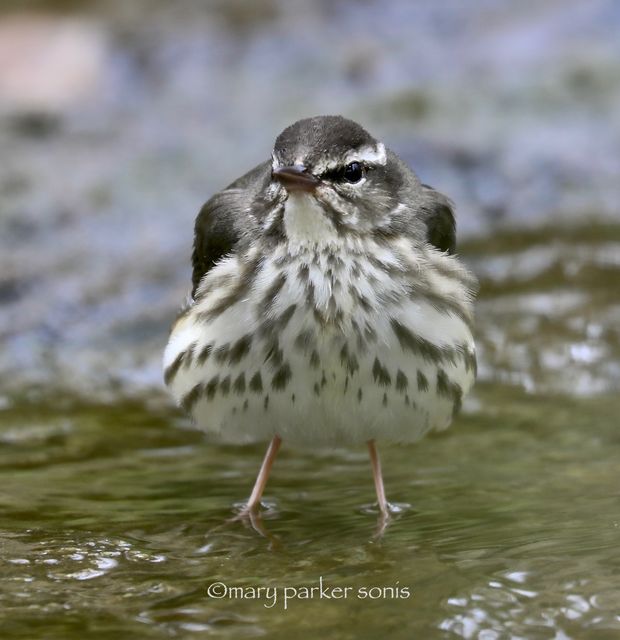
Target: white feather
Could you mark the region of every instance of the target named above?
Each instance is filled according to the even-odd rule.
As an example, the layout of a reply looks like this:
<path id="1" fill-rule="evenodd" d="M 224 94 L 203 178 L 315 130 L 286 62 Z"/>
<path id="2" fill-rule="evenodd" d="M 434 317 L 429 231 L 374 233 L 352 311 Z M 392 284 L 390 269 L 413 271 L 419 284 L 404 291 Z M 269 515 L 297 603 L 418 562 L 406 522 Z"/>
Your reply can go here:
<path id="1" fill-rule="evenodd" d="M 237 285 L 240 271 L 237 257 L 225 258 L 206 277 L 201 286 L 207 292 L 175 326 L 164 355 L 164 366 L 170 366 L 178 355 L 196 343 L 195 354 L 209 344 L 232 344 L 249 333 L 254 334 L 262 319 L 257 314 L 274 279 L 284 272 L 286 281 L 270 305 L 270 315 L 277 319 L 292 303 L 297 306 L 285 329 L 277 335 L 278 343 L 292 376 L 283 390 L 272 389 L 275 369 L 265 358 L 266 343 L 255 334 L 249 353 L 236 364 L 223 363 L 210 356 L 203 365 L 181 366 L 170 387 L 179 402 L 198 384 L 204 385 L 216 376 L 228 379 L 230 385 L 244 372 L 246 389 L 243 394 L 218 392 L 210 399 L 203 397 L 194 404 L 193 415 L 200 426 L 228 441 L 239 442 L 270 439 L 275 433 L 295 444 L 360 443 L 372 438 L 395 441 L 415 441 L 429 430 L 445 428 L 451 421 L 454 401 L 436 394 L 437 366 L 402 348 L 391 326 L 392 317 L 417 335 L 439 346 L 465 345 L 473 353 L 473 339 L 465 321 L 439 311 L 429 304 L 409 297 L 405 283 L 422 269 L 444 295 L 468 304 L 458 277 L 449 277 L 452 262 L 442 262 L 442 273 L 433 268 L 434 259 L 452 260 L 436 252 L 426 255 L 406 241 L 396 241 L 391 249 L 372 241 L 339 237 L 332 224 L 306 196 L 290 197 L 283 216 L 288 241 L 264 258 L 248 294 L 209 322 L 202 316 Z M 460 361 L 441 363 L 446 375 L 466 393 L 472 385 L 474 374 Z M 316 349 L 320 366 L 311 368 L 308 355 L 296 343 L 297 337 L 309 328 L 317 338 L 311 349 Z M 341 352 L 344 343 L 357 356 L 359 368 L 352 374 L 342 365 Z M 390 386 L 379 385 L 372 370 L 376 359 L 390 372 Z M 356 343 L 355 327 L 373 329 L 377 340 L 366 342 L 361 350 Z M 318 323 L 315 310 L 307 307 L 308 285 L 299 274 L 307 268 L 317 311 L 326 321 Z M 260 394 L 248 390 L 249 379 L 260 370 L 263 388 Z M 407 391 L 397 391 L 394 386 L 399 370 L 408 381 Z M 381 264 L 403 271 L 403 278 L 389 277 Z M 417 381 L 419 373 L 428 381 L 429 391 L 419 391 Z M 342 313 L 337 323 L 328 313 L 335 305 Z M 367 300 L 368 308 L 359 307 L 359 295 Z M 370 253 L 380 264 L 374 264 L 363 258 Z M 218 289 L 208 290 L 213 282 L 223 283 Z"/>

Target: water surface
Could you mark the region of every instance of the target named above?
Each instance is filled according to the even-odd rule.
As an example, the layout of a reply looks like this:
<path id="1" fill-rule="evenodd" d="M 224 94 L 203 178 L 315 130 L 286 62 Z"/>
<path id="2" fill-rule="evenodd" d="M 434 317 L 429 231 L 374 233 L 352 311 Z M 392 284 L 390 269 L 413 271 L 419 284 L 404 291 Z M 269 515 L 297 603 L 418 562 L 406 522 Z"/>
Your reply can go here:
<path id="1" fill-rule="evenodd" d="M 384 473 L 390 500 L 411 505 L 393 518 L 382 537 L 377 537 L 370 468 L 364 450 L 300 452 L 283 447 L 265 497 L 263 520 L 267 538 L 240 522 L 229 522 L 236 504 L 247 495 L 263 452 L 260 447 L 225 447 L 208 444 L 172 412 L 150 409 L 137 402 L 113 406 L 89 406 L 75 401 L 57 410 L 22 404 L 4 411 L 1 430 L 2 566 L 1 608 L 6 638 L 28 638 L 38 633 L 47 638 L 130 636 L 148 638 L 185 637 L 284 637 L 315 638 L 317 633 L 360 638 L 452 637 L 611 638 L 618 634 L 620 513 L 618 509 L 617 464 L 620 447 L 617 425 L 618 398 L 603 395 L 595 400 L 533 397 L 511 388 L 482 384 L 475 396 L 481 407 L 460 419 L 454 430 L 409 447 L 383 447 Z M 301 598 L 305 590 L 318 586 L 321 577 L 326 588 L 341 587 L 347 598 Z M 208 588 L 242 587 L 246 597 L 210 597 Z M 257 587 L 276 589 L 275 596 L 251 592 Z"/>

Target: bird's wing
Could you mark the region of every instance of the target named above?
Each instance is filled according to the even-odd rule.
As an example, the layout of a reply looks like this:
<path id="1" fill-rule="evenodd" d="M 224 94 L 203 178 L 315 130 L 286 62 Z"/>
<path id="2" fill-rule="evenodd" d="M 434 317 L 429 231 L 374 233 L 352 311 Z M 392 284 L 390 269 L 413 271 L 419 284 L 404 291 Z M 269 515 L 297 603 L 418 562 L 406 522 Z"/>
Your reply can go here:
<path id="1" fill-rule="evenodd" d="M 421 208 L 423 213 L 423 217 L 427 228 L 427 239 L 429 243 L 441 251 L 446 252 L 451 255 L 456 251 L 456 224 L 452 202 L 445 196 L 427 185 L 422 184 L 423 198 Z"/>
<path id="2" fill-rule="evenodd" d="M 192 276 L 192 297 L 194 298 L 200 282 L 206 273 L 223 257 L 233 252 L 244 234 L 248 232 L 249 221 L 247 207 L 270 174 L 270 160 L 262 163 L 213 196 L 204 204 L 195 221 L 192 260 L 193 271 Z"/>
<path id="3" fill-rule="evenodd" d="M 388 167 L 393 174 L 400 175 L 401 180 L 398 189 L 398 199 L 400 203 L 406 203 L 406 215 L 399 221 L 401 233 L 418 238 L 426 231 L 426 241 L 440 251 L 454 254 L 456 247 L 456 225 L 452 202 L 445 196 L 428 185 L 421 183 L 416 175 L 406 163 L 391 150 L 387 150 L 388 160 Z"/>

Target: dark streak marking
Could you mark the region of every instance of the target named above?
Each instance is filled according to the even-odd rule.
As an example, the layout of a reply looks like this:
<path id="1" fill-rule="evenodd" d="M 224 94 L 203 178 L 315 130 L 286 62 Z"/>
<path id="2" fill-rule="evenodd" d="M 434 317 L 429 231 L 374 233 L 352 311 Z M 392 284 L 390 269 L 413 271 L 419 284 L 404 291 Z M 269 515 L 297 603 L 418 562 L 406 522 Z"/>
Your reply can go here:
<path id="1" fill-rule="evenodd" d="M 357 338 L 357 346 L 359 351 L 363 353 L 365 345 L 361 330 L 358 324 L 355 320 L 352 320 L 351 323 L 353 331 Z"/>
<path id="2" fill-rule="evenodd" d="M 236 379 L 233 384 L 233 392 L 238 395 L 242 395 L 245 391 L 246 387 L 245 377 L 245 373 L 241 372 Z"/>
<path id="3" fill-rule="evenodd" d="M 283 361 L 283 352 L 279 345 L 278 340 L 274 338 L 272 341 L 265 346 L 265 353 L 266 353 L 264 361 L 265 363 L 269 361 L 276 367 L 280 366 Z"/>
<path id="4" fill-rule="evenodd" d="M 361 403 L 363 396 L 362 387 L 358 388 L 357 399 L 358 397 L 358 402 Z"/>
<path id="5" fill-rule="evenodd" d="M 466 305 L 448 299 L 441 295 L 434 293 L 429 285 L 410 284 L 411 290 L 409 295 L 412 300 L 425 302 L 435 310 L 444 314 L 459 318 L 471 330 L 473 326 L 473 320 L 471 312 Z"/>
<path id="6" fill-rule="evenodd" d="M 269 406 L 269 395 L 266 395 L 264 398 L 264 409 L 267 410 Z"/>
<path id="7" fill-rule="evenodd" d="M 227 396 L 230 390 L 231 381 L 230 376 L 231 375 L 228 375 L 221 381 L 220 388 L 221 391 L 224 396 Z"/>
<path id="8" fill-rule="evenodd" d="M 318 369 L 320 365 L 320 359 L 317 350 L 315 350 L 317 349 L 313 350 L 310 356 L 310 360 L 309 362 L 311 367 L 315 369 Z"/>
<path id="9" fill-rule="evenodd" d="M 381 385 L 385 386 L 389 386 L 391 383 L 391 377 L 389 373 L 385 367 L 384 367 L 376 356 L 373 366 L 372 372 L 374 380 Z"/>
<path id="10" fill-rule="evenodd" d="M 356 373 L 359 369 L 359 363 L 356 355 L 352 354 L 349 359 L 348 366 L 349 372 L 352 374 Z"/>
<path id="11" fill-rule="evenodd" d="M 327 261 L 330 266 L 337 269 L 341 269 L 344 267 L 344 263 L 342 259 L 340 257 L 333 253 L 329 253 L 327 257 Z"/>
<path id="12" fill-rule="evenodd" d="M 200 352 L 196 360 L 198 365 L 204 365 L 211 353 L 213 348 L 213 344 L 207 344 Z"/>
<path id="13" fill-rule="evenodd" d="M 320 388 L 319 383 L 315 383 L 314 386 L 314 392 L 316 396 L 320 396 Z"/>
<path id="14" fill-rule="evenodd" d="M 342 365 L 346 367 L 346 369 L 350 374 L 354 374 L 359 368 L 359 364 L 356 355 L 349 352 L 348 345 L 349 344 L 345 343 L 342 348 L 340 354 L 340 360 Z"/>
<path id="15" fill-rule="evenodd" d="M 185 351 L 185 353 L 183 365 L 184 369 L 189 369 L 192 363 L 193 358 L 195 349 L 197 345 L 197 341 L 193 341 L 188 347 Z"/>
<path id="16" fill-rule="evenodd" d="M 477 361 L 475 352 L 473 352 L 466 348 L 464 348 L 463 357 L 464 357 L 465 367 L 467 372 L 473 371 L 475 377 L 477 374 Z"/>
<path id="17" fill-rule="evenodd" d="M 375 269 L 379 271 L 387 274 L 393 278 L 404 271 L 406 267 L 402 265 L 387 264 L 379 259 L 370 252 L 367 257 L 367 258 Z"/>
<path id="18" fill-rule="evenodd" d="M 372 311 L 373 311 L 373 307 L 371 303 L 369 302 L 367 298 L 358 292 L 355 293 L 357 293 L 356 297 L 358 303 L 364 311 L 368 313 Z"/>
<path id="19" fill-rule="evenodd" d="M 306 304 L 309 308 L 316 309 L 315 294 L 315 288 L 313 282 L 309 281 L 306 286 Z"/>
<path id="20" fill-rule="evenodd" d="M 171 381 L 176 375 L 183 361 L 185 355 L 185 351 L 179 353 L 171 364 L 165 369 L 164 374 L 164 380 L 166 385 L 170 385 Z"/>
<path id="21" fill-rule="evenodd" d="M 195 404 L 199 398 L 202 393 L 202 386 L 199 382 L 183 397 L 181 401 L 181 405 L 187 412 L 191 412 Z"/>
<path id="22" fill-rule="evenodd" d="M 337 318 L 339 314 L 339 309 L 337 305 L 336 299 L 332 294 L 328 300 L 327 311 L 327 316 L 330 316 L 334 318 Z M 333 291 L 333 286 L 332 289 Z"/>
<path id="23" fill-rule="evenodd" d="M 260 372 L 256 372 L 250 380 L 249 385 L 250 390 L 254 392 L 254 393 L 258 393 L 262 392 L 263 388 L 262 379 Z"/>
<path id="24" fill-rule="evenodd" d="M 278 330 L 282 331 L 286 328 L 296 309 L 296 304 L 291 304 L 280 316 L 277 321 Z"/>
<path id="25" fill-rule="evenodd" d="M 383 395 L 382 405 L 385 407 L 387 406 L 387 402 L 388 402 L 387 398 L 387 394 L 385 391 Z"/>
<path id="26" fill-rule="evenodd" d="M 402 349 L 407 349 L 420 356 L 425 360 L 436 364 L 443 361 L 455 364 L 457 353 L 457 349 L 451 347 L 439 346 L 413 333 L 406 327 L 395 319 L 392 319 L 391 324 L 394 332 L 399 341 Z"/>
<path id="27" fill-rule="evenodd" d="M 263 317 L 267 315 L 267 313 L 275 298 L 286 282 L 286 274 L 282 271 L 275 279 L 266 291 L 259 307 L 258 313 L 259 317 Z"/>
<path id="28" fill-rule="evenodd" d="M 406 375 L 399 369 L 396 376 L 396 390 L 402 393 L 407 389 L 408 385 L 408 379 Z"/>
<path id="29" fill-rule="evenodd" d="M 285 362 L 278 370 L 273 376 L 271 385 L 273 390 L 283 390 L 287 385 L 291 377 L 291 370 L 288 362 Z"/>
<path id="30" fill-rule="evenodd" d="M 217 348 L 214 352 L 214 356 L 217 362 L 221 363 L 225 362 L 228 357 L 229 351 L 230 351 L 230 347 L 228 343 L 227 343 Z"/>
<path id="31" fill-rule="evenodd" d="M 440 369 L 439 368 L 437 376 L 437 394 L 451 399 L 453 403 L 453 409 L 452 416 L 456 415 L 462 406 L 462 400 L 463 392 L 461 387 L 458 383 L 451 381 L 444 370 Z"/>
<path id="32" fill-rule="evenodd" d="M 316 306 L 312 306 L 313 317 L 316 323 L 320 325 L 321 326 L 326 326 L 327 324 L 327 320 L 322 313 Z"/>
<path id="33" fill-rule="evenodd" d="M 451 262 L 442 261 L 441 262 L 435 261 L 433 263 L 433 268 L 442 275 L 448 278 L 457 280 L 470 291 L 477 289 L 478 285 L 475 277 L 462 269 L 462 268 Z"/>
<path id="34" fill-rule="evenodd" d="M 218 300 L 216 304 L 206 311 L 199 313 L 198 317 L 201 321 L 208 322 L 216 318 L 225 311 L 240 300 L 248 290 L 251 278 L 244 278 L 236 284 L 232 290 L 228 292 L 225 296 Z M 208 291 L 206 289 L 200 292 L 200 298 L 204 297 Z"/>
<path id="35" fill-rule="evenodd" d="M 446 373 L 443 369 L 438 369 L 437 375 L 436 386 L 436 390 L 438 395 L 446 397 L 451 397 L 450 382 Z"/>
<path id="36" fill-rule="evenodd" d="M 299 334 L 296 338 L 294 343 L 295 347 L 305 353 L 308 351 L 314 339 L 314 331 L 311 329 L 306 329 Z"/>
<path id="37" fill-rule="evenodd" d="M 309 280 L 309 267 L 307 264 L 303 264 L 299 267 L 298 272 L 298 276 L 302 282 L 308 282 Z"/>
<path id="38" fill-rule="evenodd" d="M 418 370 L 417 375 L 417 383 L 418 389 L 419 391 L 424 392 L 428 390 L 429 386 L 428 380 L 424 373 L 422 371 Z"/>
<path id="39" fill-rule="evenodd" d="M 247 334 L 241 338 L 234 343 L 230 349 L 229 356 L 229 360 L 230 364 L 235 364 L 239 363 L 242 358 L 247 355 L 250 349 L 252 341 L 252 334 Z"/>
<path id="40" fill-rule="evenodd" d="M 219 375 L 215 375 L 207 384 L 205 388 L 205 391 L 208 399 L 212 399 L 216 392 L 219 381 Z"/>

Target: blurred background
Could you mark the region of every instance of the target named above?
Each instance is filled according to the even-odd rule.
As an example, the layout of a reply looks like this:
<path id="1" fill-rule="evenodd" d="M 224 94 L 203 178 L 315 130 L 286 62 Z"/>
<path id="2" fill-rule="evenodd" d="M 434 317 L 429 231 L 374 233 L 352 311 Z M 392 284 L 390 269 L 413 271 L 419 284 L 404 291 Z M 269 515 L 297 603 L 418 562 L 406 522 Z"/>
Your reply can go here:
<path id="1" fill-rule="evenodd" d="M 618 508 L 620 349 L 620 2 L 613 0 L 130 0 L 1 0 L 0 16 L 0 507 L 2 511 L 0 617 L 10 638 L 99 637 L 284 637 L 311 638 L 339 627 L 343 637 L 435 638 L 618 638 L 620 514 Z M 263 450 L 212 446 L 174 408 L 161 383 L 161 357 L 170 324 L 190 289 L 190 259 L 194 217 L 208 197 L 269 156 L 276 134 L 296 119 L 317 114 L 341 114 L 358 121 L 403 157 L 421 177 L 457 203 L 459 253 L 482 281 L 477 310 L 479 381 L 454 429 L 416 445 L 384 450 L 387 493 L 396 502 L 412 504 L 389 529 L 383 545 L 372 539 L 372 507 L 361 509 L 371 490 L 365 452 L 283 453 L 268 494 L 270 524 L 285 545 L 279 556 L 254 532 L 219 527 L 247 492 Z M 338 585 L 409 585 L 415 597 L 409 602 L 300 604 L 289 618 L 254 603 L 210 602 L 203 593 L 210 579 L 257 585 L 314 584 L 321 573 Z"/>
<path id="2" fill-rule="evenodd" d="M 618 351 L 620 245 L 620 5 L 613 0 L 552 0 L 515 2 L 347 1 L 257 0 L 157 2 L 3 0 L 0 16 L 0 373 L 3 388 L 20 391 L 50 385 L 91 394 L 139 392 L 161 386 L 159 362 L 169 323 L 188 291 L 193 218 L 207 197 L 268 156 L 278 131 L 300 117 L 336 112 L 356 119 L 405 158 L 424 180 L 456 201 L 462 252 L 484 281 L 480 313 L 483 379 L 500 376 L 517 384 L 591 393 L 619 385 Z M 483 301 L 493 296 L 490 310 Z"/>

